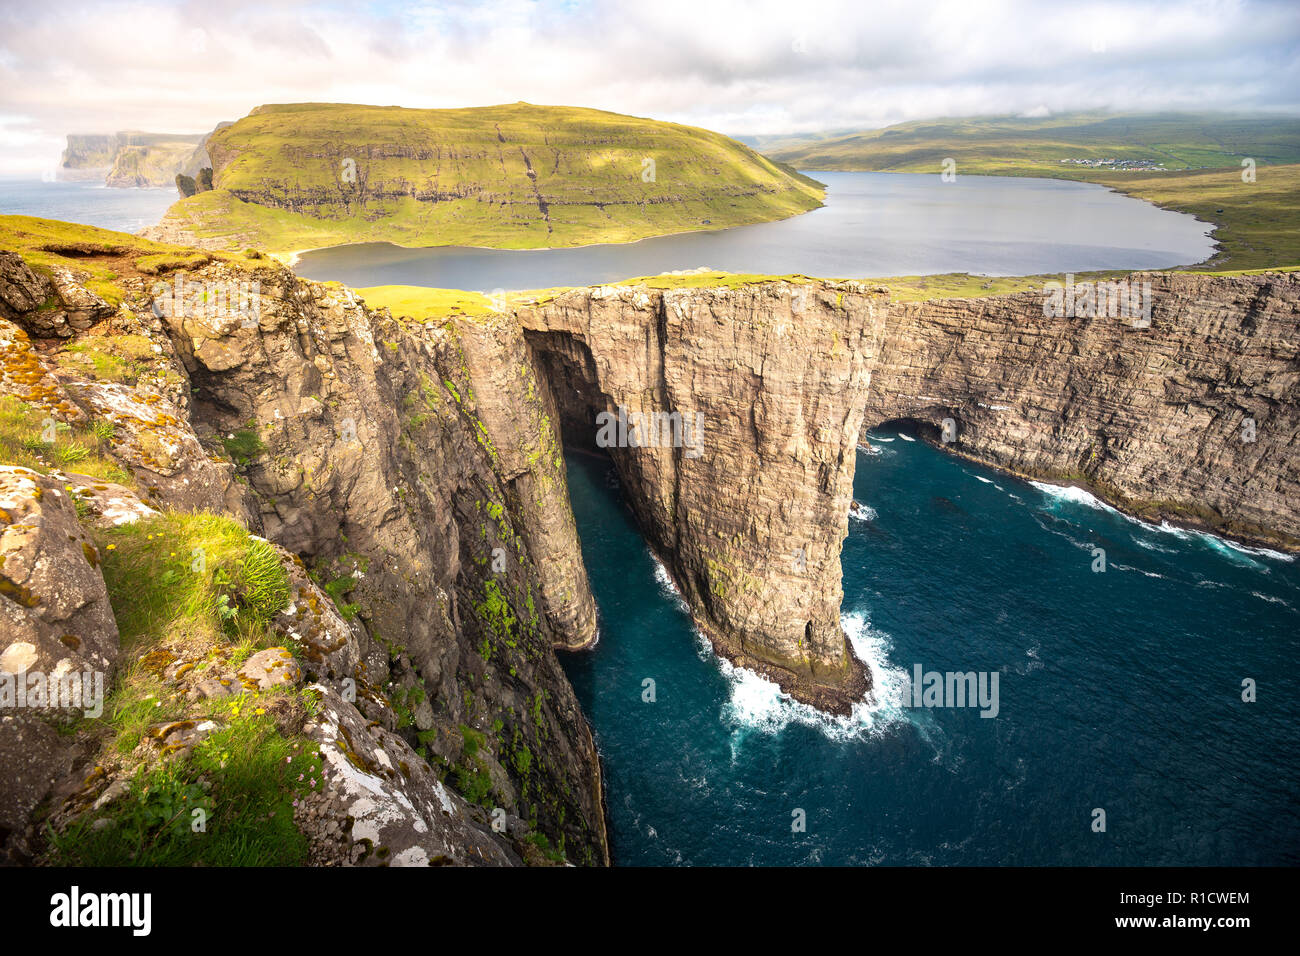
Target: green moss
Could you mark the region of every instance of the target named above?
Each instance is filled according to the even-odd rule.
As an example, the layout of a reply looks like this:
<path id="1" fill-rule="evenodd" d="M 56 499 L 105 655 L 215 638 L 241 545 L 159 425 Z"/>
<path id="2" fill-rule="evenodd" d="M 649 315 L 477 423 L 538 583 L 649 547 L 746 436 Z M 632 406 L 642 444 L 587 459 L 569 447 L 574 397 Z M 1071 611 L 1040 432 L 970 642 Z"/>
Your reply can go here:
<path id="1" fill-rule="evenodd" d="M 494 578 L 488 578 L 484 583 L 484 600 L 474 605 L 476 614 L 498 640 L 512 649 L 517 646 L 517 630 L 518 620 L 513 608 Z M 490 647 L 485 636 L 485 642 L 488 646 L 488 652 L 484 655 L 486 660 L 490 655 Z"/>
<path id="2" fill-rule="evenodd" d="M 227 453 L 236 464 L 243 466 L 250 464 L 266 451 L 266 446 L 253 428 L 243 428 L 236 431 L 222 439 L 223 444 Z"/>
<path id="3" fill-rule="evenodd" d="M 322 589 L 328 594 L 345 620 L 351 620 L 355 618 L 360 609 L 359 604 L 347 602 L 344 596 L 356 586 L 357 579 L 351 575 L 342 575 L 324 584 Z"/>

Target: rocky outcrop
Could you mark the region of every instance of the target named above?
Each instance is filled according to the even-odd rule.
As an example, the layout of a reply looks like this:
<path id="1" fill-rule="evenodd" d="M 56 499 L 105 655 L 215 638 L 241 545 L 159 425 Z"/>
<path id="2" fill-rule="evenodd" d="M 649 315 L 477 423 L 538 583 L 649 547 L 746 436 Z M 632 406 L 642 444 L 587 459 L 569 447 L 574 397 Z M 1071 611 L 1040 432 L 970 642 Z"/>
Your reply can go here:
<path id="1" fill-rule="evenodd" d="M 579 446 L 600 445 L 612 458 L 641 526 L 679 585 L 718 653 L 772 678 L 799 698 L 840 713 L 864 698 L 871 677 L 852 653 L 840 624 L 841 584 L 840 551 L 846 534 L 857 441 L 886 303 L 876 290 L 852 282 L 799 286 L 775 283 L 735 288 L 663 290 L 624 287 L 574 291 L 519 314 L 561 410 L 567 440 Z M 611 423 L 611 432 L 600 438 L 601 422 Z"/>
<path id="2" fill-rule="evenodd" d="M 1290 273 L 1231 276 L 1153 273 L 1130 275 L 1127 288 L 1150 291 L 1151 315 L 1050 317 L 1044 314 L 1045 294 L 1036 293 L 891 305 L 866 407 L 867 428 L 898 417 L 919 420 L 947 449 L 1027 477 L 1084 485 L 1127 512 L 1291 550 L 1300 543 L 1300 332 L 1300 277 Z M 949 442 L 941 434 L 944 419 L 952 419 Z"/>
<path id="3" fill-rule="evenodd" d="M 415 713 L 415 728 L 433 737 L 429 749 L 456 773 L 511 781 L 493 788 L 492 796 L 505 811 L 532 820 L 583 861 L 607 859 L 595 744 L 552 648 L 586 646 L 595 638 L 595 612 L 570 510 L 558 439 L 528 365 L 518 326 L 489 327 L 472 321 L 408 327 L 366 309 L 350 290 L 299 281 L 285 270 L 269 267 L 257 273 L 261 289 L 257 322 L 188 314 L 169 317 L 167 325 L 196 390 L 193 417 L 199 428 L 225 435 L 254 430 L 265 449 L 243 469 L 266 536 L 348 583 L 345 593 L 372 636 L 389 646 L 403 692 L 426 697 L 431 706 Z M 493 731 L 491 744 L 460 764 L 465 734 Z M 201 274 L 208 282 L 226 281 L 215 265 Z"/>
<path id="4" fill-rule="evenodd" d="M 28 857 L 33 849 L 32 815 L 57 781 L 66 776 L 84 755 L 83 743 L 60 733 L 51 718 L 102 713 L 105 688 L 110 686 L 120 658 L 118 631 L 99 564 L 99 553 L 79 521 L 72 494 L 56 480 L 25 468 L 0 465 L 0 862 Z"/>
<path id="5" fill-rule="evenodd" d="M 279 550 L 295 596 L 274 624 L 288 645 L 268 648 L 235 665 L 220 653 L 192 657 L 181 642 L 166 638 L 134 661 L 136 667 L 153 671 L 173 697 L 188 700 L 193 713 L 152 725 L 130 760 L 102 760 L 80 735 L 61 734 L 45 716 L 60 709 L 55 703 L 4 700 L 0 729 L 0 847 L 12 862 L 28 862 L 37 843 L 31 816 L 40 805 L 49 805 L 44 824 L 61 831 L 88 813 L 110 825 L 113 802 L 125 799 L 142 765 L 182 757 L 226 721 L 205 717 L 205 704 L 214 700 L 238 701 L 237 694 L 297 687 L 306 676 L 288 647 L 303 650 L 316 683 L 309 688 L 319 702 L 314 716 L 297 715 L 284 698 L 265 697 L 263 704 L 319 749 L 319 779 L 295 804 L 295 820 L 310 842 L 311 861 L 323 865 L 512 865 L 521 861 L 506 839 L 495 832 L 486 813 L 443 785 L 433 770 L 395 730 L 398 718 L 364 663 L 375 651 L 363 630 L 347 623 L 289 553 Z M 75 492 L 94 527 L 110 527 L 158 516 L 128 489 L 103 483 L 67 485 L 24 469 L 0 468 L 0 503 L 11 520 L 0 539 L 0 556 L 15 578 L 6 578 L 0 630 L 8 644 L 0 655 L 0 681 L 37 676 L 47 684 L 94 678 L 69 710 L 100 718 L 119 658 L 118 634 L 96 551 L 71 502 Z"/>
<path id="6" fill-rule="evenodd" d="M 104 438 L 122 471 L 138 482 L 141 497 L 119 485 L 69 473 L 56 479 L 78 492 L 85 521 L 126 522 L 150 517 L 158 507 L 230 515 L 281 545 L 298 595 L 282 634 L 324 702 L 303 732 L 318 738 L 337 785 L 320 804 L 306 801 L 302 829 L 313 834 L 313 859 L 322 863 L 514 863 L 559 854 L 575 863 L 608 863 L 598 759 L 593 739 L 552 648 L 585 646 L 595 640 L 595 609 L 578 550 L 553 415 L 530 367 L 522 331 L 513 322 L 403 326 L 367 308 L 349 290 L 303 282 L 270 263 L 250 273 L 216 263 L 180 281 L 189 296 L 185 309 L 158 308 L 150 277 L 121 279 L 122 304 L 89 331 L 138 337 L 155 365 L 128 383 L 87 378 L 82 364 L 60 361 L 65 345 L 94 341 L 74 327 L 65 340 L 31 308 L 45 289 L 10 257 L 0 276 L 8 289 L 36 288 L 36 294 L 13 294 L 0 336 L 0 390 L 61 423 L 111 425 Z M 208 699 L 224 686 L 261 688 L 268 671 L 209 669 L 202 683 L 180 656 L 158 672 L 183 698 Z M 204 291 L 235 281 L 260 284 L 255 317 L 207 307 Z M 56 824 L 100 802 L 111 783 L 101 774 L 93 787 L 55 788 Z M 328 596 L 295 560 L 302 555 Z M 191 746 L 187 731 L 164 748 Z M 39 752 L 28 733 L 16 746 Z M 357 711 L 344 694 L 353 681 Z"/>

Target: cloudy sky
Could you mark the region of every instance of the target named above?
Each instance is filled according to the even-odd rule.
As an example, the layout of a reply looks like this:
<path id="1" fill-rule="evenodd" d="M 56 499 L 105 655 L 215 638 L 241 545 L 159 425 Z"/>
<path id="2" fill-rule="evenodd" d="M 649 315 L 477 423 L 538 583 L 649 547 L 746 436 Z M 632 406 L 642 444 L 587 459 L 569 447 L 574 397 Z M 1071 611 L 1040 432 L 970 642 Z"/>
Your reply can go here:
<path id="1" fill-rule="evenodd" d="M 880 0 L 485 0 L 431 4 L 238 0 L 100 2 L 0 0 L 0 176 L 52 170 L 67 132 L 157 131 L 201 132 L 268 102 L 325 101 L 451 107 L 518 101 L 589 106 L 709 127 L 737 136 L 861 128 L 936 116 L 1045 113 L 1077 109 L 1222 109 L 1300 112 L 1300 4 L 1239 0 L 1072 2 Z"/>

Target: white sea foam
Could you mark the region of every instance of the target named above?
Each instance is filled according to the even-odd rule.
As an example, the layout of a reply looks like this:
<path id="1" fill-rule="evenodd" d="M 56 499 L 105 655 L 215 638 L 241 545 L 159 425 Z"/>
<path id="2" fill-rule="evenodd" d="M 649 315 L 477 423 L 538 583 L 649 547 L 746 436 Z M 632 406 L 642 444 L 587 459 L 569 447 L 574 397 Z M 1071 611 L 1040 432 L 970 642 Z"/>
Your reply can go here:
<path id="1" fill-rule="evenodd" d="M 893 647 L 888 636 L 872 628 L 863 612 L 855 612 L 842 616 L 841 621 L 855 654 L 870 668 L 874 687 L 867 700 L 854 704 L 849 716 L 833 716 L 797 701 L 783 692 L 777 684 L 756 673 L 716 658 L 730 686 L 730 698 L 724 707 L 723 718 L 741 734 L 754 731 L 769 734 L 778 733 L 791 723 L 814 727 L 830 739 L 845 740 L 879 735 L 888 727 L 909 720 L 904 697 L 908 679 L 906 670 L 892 663 L 888 656 Z M 701 635 L 700 639 L 706 647 L 709 643 Z"/>
<path id="2" fill-rule="evenodd" d="M 1109 566 L 1114 569 L 1124 571 L 1136 571 L 1148 577 L 1160 579 L 1164 579 L 1164 575 L 1125 565 L 1115 562 L 1111 562 Z"/>
<path id="3" fill-rule="evenodd" d="M 872 442 L 892 443 L 895 439 L 891 437 L 881 437 L 873 435 L 869 435 L 869 440 Z"/>
<path id="4" fill-rule="evenodd" d="M 898 437 L 908 442 L 914 442 L 917 440 L 913 437 L 903 433 L 899 433 Z"/>
<path id="5" fill-rule="evenodd" d="M 1185 541 L 1200 540 L 1213 549 L 1229 557 L 1244 558 L 1246 563 L 1258 565 L 1252 558 L 1263 557 L 1288 563 L 1295 561 L 1295 555 L 1276 551 L 1265 547 L 1248 546 L 1203 530 L 1179 528 L 1165 521 L 1155 524 L 1127 514 L 1101 500 L 1086 490 L 1071 486 L 1061 486 L 1030 480 L 1031 485 L 1054 499 L 1076 503 L 1114 514 L 1145 530 L 1159 531 Z M 1144 543 L 1135 538 L 1138 545 L 1155 550 L 1164 550 Z"/>
<path id="6" fill-rule="evenodd" d="M 1054 499 L 1085 505 L 1100 510 L 1111 511 L 1118 515 L 1123 515 L 1120 511 L 1108 505 L 1086 490 L 1073 486 L 1064 486 L 1035 481 L 1029 481 L 1031 485 Z"/>
<path id="7" fill-rule="evenodd" d="M 1295 561 L 1296 555 L 1276 551 L 1265 547 L 1257 547 L 1249 546 L 1213 535 L 1205 532 L 1195 532 L 1236 552 L 1246 555 L 1264 557 L 1289 563 Z"/>
<path id="8" fill-rule="evenodd" d="M 1289 609 L 1293 606 L 1289 602 L 1279 597 L 1262 593 L 1258 591 L 1252 591 L 1251 595 L 1267 602 L 1281 605 Z"/>
<path id="9" fill-rule="evenodd" d="M 849 510 L 848 516 L 850 519 L 865 522 L 869 522 L 876 519 L 879 516 L 875 509 L 867 505 L 860 503 L 858 508 Z"/>
<path id="10" fill-rule="evenodd" d="M 654 564 L 654 575 L 662 593 L 673 601 L 681 611 L 689 613 L 689 606 L 673 581 L 665 565 L 651 551 L 651 557 Z"/>
<path id="11" fill-rule="evenodd" d="M 975 478 L 979 481 L 986 484 L 994 484 L 991 480 L 981 476 L 976 475 Z"/>
<path id="12" fill-rule="evenodd" d="M 1134 537 L 1134 543 L 1143 548 L 1151 551 L 1163 553 L 1177 553 L 1177 549 L 1162 546 L 1153 542 L 1145 540 L 1139 537 Z"/>

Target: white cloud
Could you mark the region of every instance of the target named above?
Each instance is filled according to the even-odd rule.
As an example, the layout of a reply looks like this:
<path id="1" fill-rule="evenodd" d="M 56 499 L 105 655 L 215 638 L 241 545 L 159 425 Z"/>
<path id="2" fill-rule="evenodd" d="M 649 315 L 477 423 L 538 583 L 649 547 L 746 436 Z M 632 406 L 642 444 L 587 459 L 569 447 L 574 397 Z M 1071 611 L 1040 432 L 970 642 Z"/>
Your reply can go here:
<path id="1" fill-rule="evenodd" d="M 865 127 L 940 115 L 1054 113 L 1074 109 L 1298 109 L 1300 25 L 1290 4 L 1205 0 L 1090 2 L 1065 6 L 1016 0 L 922 2 L 649 0 L 638 2 L 445 2 L 435 5 L 346 2 L 109 2 L 69 4 L 10 0 L 0 16 L 0 172 L 53 166 L 67 132 L 108 132 L 122 128 L 201 133 L 262 103 L 316 100 L 449 107 L 523 100 L 597 107 L 740 133 L 784 133 Z"/>

